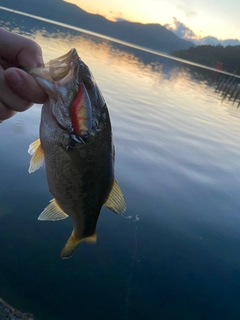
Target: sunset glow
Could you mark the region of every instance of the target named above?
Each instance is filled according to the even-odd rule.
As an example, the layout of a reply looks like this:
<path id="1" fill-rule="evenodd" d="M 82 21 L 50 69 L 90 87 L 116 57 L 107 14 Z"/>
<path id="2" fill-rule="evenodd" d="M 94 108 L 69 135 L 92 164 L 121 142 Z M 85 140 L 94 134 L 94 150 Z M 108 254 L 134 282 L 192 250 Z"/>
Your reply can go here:
<path id="1" fill-rule="evenodd" d="M 162 25 L 169 24 L 167 25 L 173 24 L 173 18 L 180 22 L 193 31 L 195 37 L 213 36 L 222 39 L 233 39 L 240 38 L 239 29 L 240 31 L 240 21 L 239 17 L 240 7 L 240 1 L 236 0 L 232 0 L 221 2 L 217 0 L 196 0 L 192 1 L 188 0 L 175 0 L 171 1 L 163 0 L 120 0 L 104 0 L 106 1 L 96 0 L 89 1 L 87 0 L 64 0 L 64 1 L 75 4 L 84 10 L 90 13 L 102 15 L 109 20 L 115 21 L 119 19 L 123 19 L 134 22 L 149 23 L 158 23 Z"/>

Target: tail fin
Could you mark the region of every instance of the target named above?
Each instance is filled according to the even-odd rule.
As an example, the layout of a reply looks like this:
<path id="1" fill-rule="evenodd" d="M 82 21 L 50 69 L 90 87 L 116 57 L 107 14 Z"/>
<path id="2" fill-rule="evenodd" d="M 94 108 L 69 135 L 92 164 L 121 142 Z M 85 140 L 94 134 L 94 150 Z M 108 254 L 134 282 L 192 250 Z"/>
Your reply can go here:
<path id="1" fill-rule="evenodd" d="M 96 243 L 97 237 L 97 236 L 96 232 L 90 236 L 85 238 L 80 238 L 82 239 L 77 238 L 74 232 L 75 231 L 73 231 L 67 242 L 64 247 L 61 253 L 61 258 L 64 259 L 70 258 L 72 256 L 73 252 L 75 249 L 81 242 L 85 242 L 92 243 L 92 244 Z"/>

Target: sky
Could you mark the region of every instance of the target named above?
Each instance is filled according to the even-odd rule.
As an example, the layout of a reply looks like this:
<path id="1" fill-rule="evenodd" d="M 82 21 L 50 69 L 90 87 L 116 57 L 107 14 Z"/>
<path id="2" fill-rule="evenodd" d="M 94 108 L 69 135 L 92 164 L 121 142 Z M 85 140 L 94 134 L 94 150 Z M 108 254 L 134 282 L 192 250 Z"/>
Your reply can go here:
<path id="1" fill-rule="evenodd" d="M 63 0 L 77 5 L 84 10 L 90 13 L 99 14 L 110 20 L 116 21 L 118 19 L 122 19 L 134 22 L 151 23 L 158 23 L 167 27 L 173 31 L 181 27 L 186 30 L 182 37 L 186 39 L 195 39 L 207 36 L 213 36 L 221 40 L 228 39 L 240 39 L 240 0 Z"/>

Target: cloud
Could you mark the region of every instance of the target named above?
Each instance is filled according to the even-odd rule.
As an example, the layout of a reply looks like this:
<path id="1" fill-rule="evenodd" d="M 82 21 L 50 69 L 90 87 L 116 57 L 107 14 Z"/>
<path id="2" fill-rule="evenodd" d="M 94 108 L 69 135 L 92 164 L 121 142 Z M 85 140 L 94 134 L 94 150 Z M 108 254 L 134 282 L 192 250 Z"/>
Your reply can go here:
<path id="1" fill-rule="evenodd" d="M 165 24 L 164 26 L 169 30 L 173 32 L 179 37 L 183 39 L 190 40 L 195 40 L 199 38 L 192 30 L 183 23 L 180 21 L 176 19 L 178 18 L 173 17 L 173 23 L 171 24 Z"/>
<path id="2" fill-rule="evenodd" d="M 225 46 L 230 45 L 234 46 L 235 45 L 240 45 L 240 41 L 237 39 L 231 39 L 221 40 L 215 37 L 210 36 L 204 37 L 202 38 L 198 36 L 188 27 L 183 23 L 180 21 L 176 19 L 178 18 L 173 17 L 173 23 L 171 24 L 166 24 L 164 25 L 167 29 L 171 31 L 180 38 L 191 41 L 196 45 L 211 45 L 216 46 L 220 44 L 221 45 L 225 47 Z"/>
<path id="3" fill-rule="evenodd" d="M 178 5 L 177 4 L 177 9 L 183 11 L 187 17 L 194 17 L 198 15 L 198 13 L 192 9 L 191 8 L 191 2 L 188 0 L 182 0 L 182 4 Z"/>

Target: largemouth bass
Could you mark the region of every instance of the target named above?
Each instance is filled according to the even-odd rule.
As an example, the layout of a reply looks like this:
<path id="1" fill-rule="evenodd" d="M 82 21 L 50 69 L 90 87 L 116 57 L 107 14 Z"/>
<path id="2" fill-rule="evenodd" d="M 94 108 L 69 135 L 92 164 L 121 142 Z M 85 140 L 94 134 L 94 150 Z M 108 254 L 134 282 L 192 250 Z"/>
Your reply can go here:
<path id="1" fill-rule="evenodd" d="M 96 226 L 100 211 L 103 205 L 116 213 L 121 214 L 125 211 L 126 206 L 123 194 L 114 176 L 114 160 L 115 156 L 110 119 L 106 103 L 87 65 L 80 58 L 74 48 L 69 53 L 47 63 L 45 68 L 30 68 L 25 71 L 30 73 L 48 94 L 48 99 L 42 108 L 40 128 L 40 138 L 31 144 L 28 151 L 32 156 L 29 169 L 29 173 L 33 172 L 39 168 L 45 160 L 47 178 L 50 192 L 55 197 L 39 216 L 38 220 L 61 220 L 70 216 L 73 224 L 73 230 L 61 253 L 62 258 L 70 257 L 77 245 L 83 241 L 96 243 Z"/>

